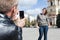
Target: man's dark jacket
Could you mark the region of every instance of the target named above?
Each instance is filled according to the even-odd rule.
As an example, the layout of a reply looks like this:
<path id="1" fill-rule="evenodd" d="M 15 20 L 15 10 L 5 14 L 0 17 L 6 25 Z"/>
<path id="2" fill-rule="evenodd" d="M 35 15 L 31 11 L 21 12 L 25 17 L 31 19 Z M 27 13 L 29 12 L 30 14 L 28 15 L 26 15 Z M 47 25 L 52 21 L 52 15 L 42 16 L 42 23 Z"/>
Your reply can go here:
<path id="1" fill-rule="evenodd" d="M 6 15 L 0 13 L 0 40 L 17 40 L 17 38 L 18 34 L 17 36 L 18 32 L 16 28 L 17 28 L 13 21 L 11 19 L 10 21 L 10 17 L 9 19 Z"/>

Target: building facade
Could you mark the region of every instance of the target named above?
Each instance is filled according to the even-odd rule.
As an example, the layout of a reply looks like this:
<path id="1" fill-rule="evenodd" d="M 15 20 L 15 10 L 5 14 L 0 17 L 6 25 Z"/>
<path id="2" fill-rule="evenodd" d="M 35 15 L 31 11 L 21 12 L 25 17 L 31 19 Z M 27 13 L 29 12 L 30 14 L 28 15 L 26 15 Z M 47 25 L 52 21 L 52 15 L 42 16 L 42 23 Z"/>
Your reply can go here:
<path id="1" fill-rule="evenodd" d="M 58 13 L 59 15 L 60 9 L 60 0 L 48 0 L 48 4 L 47 11 L 48 9 L 48 14 L 50 21 L 51 26 L 55 26 L 56 24 L 56 17 Z"/>

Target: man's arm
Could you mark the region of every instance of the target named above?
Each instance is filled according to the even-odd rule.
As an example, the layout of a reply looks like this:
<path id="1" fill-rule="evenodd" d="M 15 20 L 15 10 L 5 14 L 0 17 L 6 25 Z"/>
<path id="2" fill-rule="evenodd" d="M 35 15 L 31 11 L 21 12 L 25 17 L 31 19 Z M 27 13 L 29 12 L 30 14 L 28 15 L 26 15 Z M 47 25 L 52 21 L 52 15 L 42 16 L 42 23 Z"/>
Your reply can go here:
<path id="1" fill-rule="evenodd" d="M 25 25 L 25 18 L 21 19 L 19 18 L 13 22 L 19 27 L 23 28 Z"/>

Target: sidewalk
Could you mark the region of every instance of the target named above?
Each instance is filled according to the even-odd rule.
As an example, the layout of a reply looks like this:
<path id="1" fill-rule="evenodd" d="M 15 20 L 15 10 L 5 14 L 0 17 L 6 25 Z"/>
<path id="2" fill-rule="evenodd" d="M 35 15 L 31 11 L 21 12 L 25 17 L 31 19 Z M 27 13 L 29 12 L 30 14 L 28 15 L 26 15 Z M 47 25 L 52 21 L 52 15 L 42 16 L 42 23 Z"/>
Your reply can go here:
<path id="1" fill-rule="evenodd" d="M 23 40 L 38 40 L 39 35 L 38 28 L 23 28 Z M 48 40 L 60 40 L 60 29 L 49 29 L 48 34 Z M 43 38 L 42 37 L 42 39 L 43 39 Z"/>

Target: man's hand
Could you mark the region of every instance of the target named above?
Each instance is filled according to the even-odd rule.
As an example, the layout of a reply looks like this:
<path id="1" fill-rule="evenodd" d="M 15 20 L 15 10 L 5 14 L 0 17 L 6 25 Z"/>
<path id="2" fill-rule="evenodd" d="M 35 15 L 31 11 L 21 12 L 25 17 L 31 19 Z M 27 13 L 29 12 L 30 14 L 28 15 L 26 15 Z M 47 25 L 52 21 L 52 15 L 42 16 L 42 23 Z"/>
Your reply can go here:
<path id="1" fill-rule="evenodd" d="M 17 26 L 23 28 L 25 25 L 25 18 L 21 19 L 18 18 L 18 19 L 14 21 Z"/>
<path id="2" fill-rule="evenodd" d="M 12 19 L 14 21 L 15 25 L 22 28 L 25 24 L 25 18 L 21 19 L 20 20 L 19 11 L 18 10 L 14 10 L 14 14 L 13 12 L 11 20 Z"/>
<path id="3" fill-rule="evenodd" d="M 21 19 L 20 20 L 18 23 L 18 27 L 19 27 L 23 28 L 25 25 L 25 18 Z"/>

